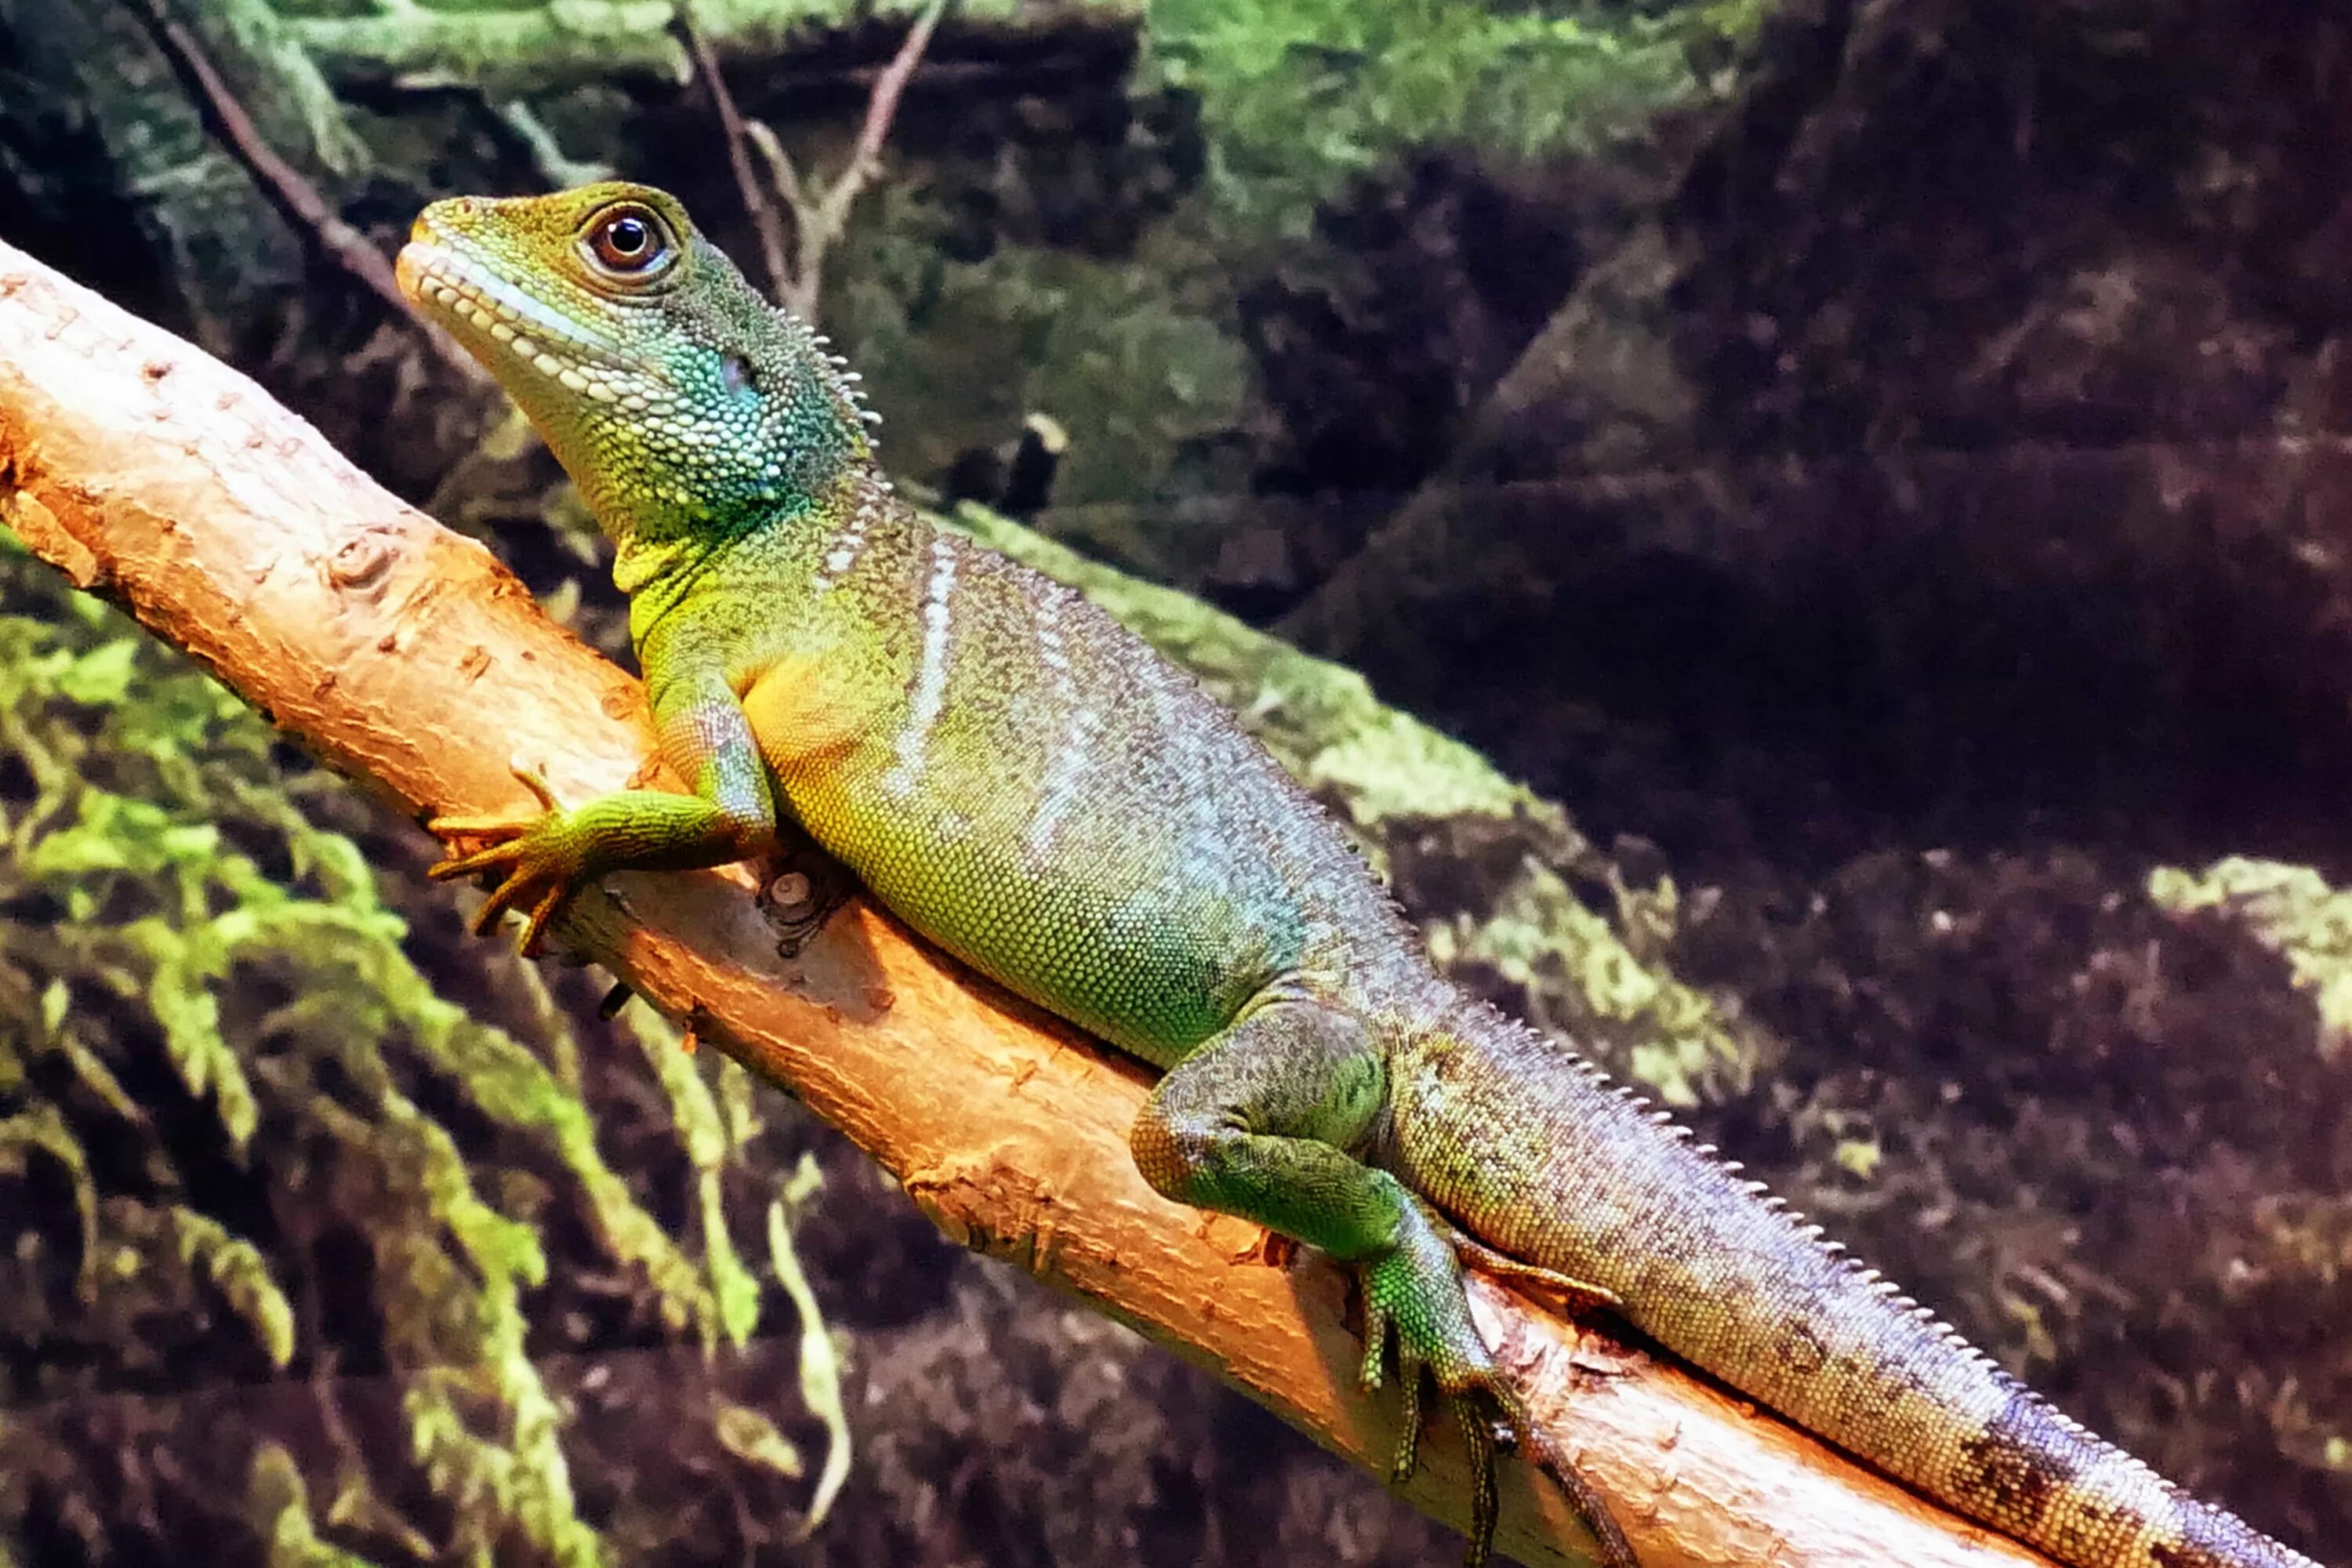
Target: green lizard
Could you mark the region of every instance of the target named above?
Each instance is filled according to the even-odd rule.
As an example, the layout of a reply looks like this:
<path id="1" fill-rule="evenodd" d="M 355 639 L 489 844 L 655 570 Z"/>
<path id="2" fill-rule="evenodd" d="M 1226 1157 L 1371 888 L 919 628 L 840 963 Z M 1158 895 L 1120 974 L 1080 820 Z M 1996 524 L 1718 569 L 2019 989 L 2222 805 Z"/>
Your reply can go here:
<path id="1" fill-rule="evenodd" d="M 700 868 L 761 854 L 796 823 L 919 931 L 999 983 L 1166 1071 L 1132 1131 L 1132 1152 L 1152 1185 L 1173 1199 L 1251 1218 L 1357 1268 L 1366 1306 L 1365 1385 L 1378 1386 L 1392 1347 L 1408 1413 L 1395 1473 L 1412 1468 L 1424 1370 L 1470 1432 L 1479 1478 L 1470 1560 L 1484 1558 L 1494 1524 L 1493 1447 L 1522 1426 L 1518 1404 L 1468 1316 L 1462 1253 L 1573 1282 L 1654 1340 L 1787 1417 L 1947 1504 L 2080 1568 L 2317 1568 L 2081 1429 L 1569 1051 L 1444 984 L 1337 826 L 1196 685 L 1076 594 L 926 521 L 894 496 L 876 465 L 852 378 L 803 323 L 768 306 L 662 191 L 612 183 L 536 198 L 437 202 L 422 215 L 397 266 L 403 288 L 491 370 L 537 426 L 611 537 L 663 749 L 695 793 L 617 792 L 523 818 L 441 818 L 433 830 L 459 844 L 436 874 L 497 878 L 477 924 L 520 910 L 528 952 L 572 888 L 615 868 Z M 1556 1465 L 1616 1562 L 1631 1561 L 1622 1535 Z"/>

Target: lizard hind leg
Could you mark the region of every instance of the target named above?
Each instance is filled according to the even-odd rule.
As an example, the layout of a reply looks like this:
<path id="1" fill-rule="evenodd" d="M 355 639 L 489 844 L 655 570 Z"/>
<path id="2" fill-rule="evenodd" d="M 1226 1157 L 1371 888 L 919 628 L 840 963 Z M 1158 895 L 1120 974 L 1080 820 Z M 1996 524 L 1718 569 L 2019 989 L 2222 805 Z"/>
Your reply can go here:
<path id="1" fill-rule="evenodd" d="M 1497 1509 L 1493 1464 L 1498 1426 L 1515 1432 L 1522 1425 L 1519 1403 L 1475 1329 L 1450 1229 L 1391 1173 L 1360 1162 L 1349 1151 L 1367 1142 L 1385 1109 L 1387 1080 L 1384 1054 L 1358 1018 L 1312 998 L 1287 998 L 1260 1006 L 1183 1059 L 1161 1080 L 1131 1131 L 1131 1147 L 1143 1175 L 1163 1194 L 1195 1206 L 1237 1215 L 1319 1248 L 1359 1269 L 1367 1313 L 1363 1385 L 1380 1387 L 1390 1345 L 1394 1347 L 1406 1415 L 1391 1479 L 1401 1483 L 1414 1468 L 1424 1367 L 1460 1420 L 1471 1446 L 1475 1479 L 1469 1563 L 1483 1563 L 1490 1548 Z"/>

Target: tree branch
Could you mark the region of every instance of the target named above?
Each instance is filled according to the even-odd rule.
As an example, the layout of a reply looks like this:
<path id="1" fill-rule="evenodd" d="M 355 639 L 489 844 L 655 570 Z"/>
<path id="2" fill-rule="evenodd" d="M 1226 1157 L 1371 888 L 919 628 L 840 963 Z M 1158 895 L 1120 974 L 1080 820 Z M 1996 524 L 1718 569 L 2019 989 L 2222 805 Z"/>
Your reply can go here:
<path id="1" fill-rule="evenodd" d="M 412 815 L 530 806 L 508 769 L 510 757 L 541 765 L 562 797 L 577 801 L 654 773 L 646 709 L 635 683 L 541 616 L 520 584 L 482 549 L 383 492 L 247 380 L 0 245 L 0 521 L 79 584 L 112 596 L 325 758 Z M 1177 1349 L 1356 1462 L 1383 1468 L 1394 1433 L 1395 1398 L 1358 1394 L 1340 1273 L 1318 1257 L 1270 1267 L 1256 1227 L 1166 1204 L 1143 1184 L 1126 1151 L 1126 1130 L 1147 1088 L 1146 1075 L 937 957 L 871 903 L 857 900 L 788 960 L 737 868 L 717 874 L 618 874 L 579 899 L 557 935 L 762 1076 L 792 1090 L 877 1158 L 947 1233 L 1075 1293 Z M 2030 1568 L 2042 1560 L 1933 1509 L 1687 1373 L 1551 1314 L 1480 1277 L 1473 1306 L 1553 1447 L 1578 1460 L 1650 1568 L 1769 1562 L 1790 1568 L 1904 1563 L 1920 1568 Z M 1503 1548 L 1533 1564 L 1577 1561 L 1586 1539 L 1550 1484 L 1516 1462 L 1505 1466 Z M 1458 1525 L 1468 1512 L 1461 1445 L 1439 1432 L 1404 1495 Z"/>

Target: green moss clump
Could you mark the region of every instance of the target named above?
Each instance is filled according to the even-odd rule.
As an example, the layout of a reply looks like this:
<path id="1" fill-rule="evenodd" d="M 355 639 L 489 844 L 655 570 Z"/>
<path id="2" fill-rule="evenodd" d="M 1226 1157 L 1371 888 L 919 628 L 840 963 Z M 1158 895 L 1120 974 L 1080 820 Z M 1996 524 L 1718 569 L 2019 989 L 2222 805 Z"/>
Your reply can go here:
<path id="1" fill-rule="evenodd" d="M 1630 13 L 1578 3 L 1498 7 L 1471 0 L 1409 0 L 1370 5 L 1345 0 L 1284 0 L 1238 5 L 1234 0 L 1161 0 L 1150 16 L 1154 49 L 1166 80 L 1202 94 L 1212 139 L 1214 183 L 1226 207 L 1248 220 L 1301 233 L 1316 204 L 1349 178 L 1413 145 L 1460 143 L 1507 159 L 1592 149 L 1701 94 L 1727 52 L 1752 37 L 1772 7 L 1763 0 L 1726 0 Z"/>
<path id="2" fill-rule="evenodd" d="M 543 1361 L 574 1275 L 607 1273 L 656 1334 L 706 1347 L 713 1370 L 675 1441 L 724 1455 L 727 1362 L 773 1312 L 824 1335 L 812 1294 L 765 1289 L 740 1259 L 738 1235 L 778 1245 L 757 1183 L 728 1184 L 758 1125 L 740 1083 L 711 1084 L 657 1027 L 638 1026 L 675 1163 L 693 1173 L 698 1226 L 671 1225 L 646 1177 L 609 1157 L 565 1011 L 531 978 L 474 981 L 520 998 L 516 1032 L 451 1001 L 420 965 L 417 939 L 376 876 L 386 851 L 350 836 L 392 830 L 336 780 L 286 765 L 267 726 L 225 690 L 95 600 L 72 594 L 12 545 L 0 558 L 0 1403 L 26 1412 L 0 1430 L 0 1541 L 78 1493 L 81 1519 L 218 1544 L 212 1561 L 316 1564 L 527 1561 L 583 1567 L 619 1560 L 612 1541 L 659 1533 L 650 1521 L 590 1519 L 580 1497 L 568 1394 Z M 86 1396 L 145 1391 L 158 1415 L 138 1441 L 126 1440 Z M 836 1385 L 814 1417 L 844 1435 Z M 118 1506 L 128 1494 L 156 1499 L 146 1520 Z M 286 1391 L 240 1405 L 242 1384 Z M 383 1375 L 345 1384 L 331 1372 L 371 1368 Z M 247 1500 L 232 1522 L 217 1500 Z"/>
<path id="3" fill-rule="evenodd" d="M 2323 1057 L 2334 1058 L 2352 1041 L 2352 894 L 2333 888 L 2312 868 L 2231 856 L 2199 873 L 2162 867 L 2148 875 L 2148 894 L 2158 905 L 2179 916 L 2216 910 L 2239 921 L 2255 939 L 2287 960 L 2294 985 L 2313 994 L 2319 1016 L 2318 1045 Z"/>

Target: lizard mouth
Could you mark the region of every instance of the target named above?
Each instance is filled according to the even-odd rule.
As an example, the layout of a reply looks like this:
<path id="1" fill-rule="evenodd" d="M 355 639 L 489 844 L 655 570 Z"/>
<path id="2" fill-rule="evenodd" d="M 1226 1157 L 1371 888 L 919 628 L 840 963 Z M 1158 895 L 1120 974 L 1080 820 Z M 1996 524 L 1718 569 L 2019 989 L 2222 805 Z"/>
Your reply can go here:
<path id="1" fill-rule="evenodd" d="M 489 345 L 495 358 L 532 368 L 600 401 L 623 401 L 628 395 L 613 384 L 617 377 L 642 378 L 645 370 L 556 307 L 474 264 L 421 222 L 395 261 L 395 279 L 404 295 L 463 334 Z"/>

